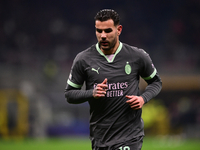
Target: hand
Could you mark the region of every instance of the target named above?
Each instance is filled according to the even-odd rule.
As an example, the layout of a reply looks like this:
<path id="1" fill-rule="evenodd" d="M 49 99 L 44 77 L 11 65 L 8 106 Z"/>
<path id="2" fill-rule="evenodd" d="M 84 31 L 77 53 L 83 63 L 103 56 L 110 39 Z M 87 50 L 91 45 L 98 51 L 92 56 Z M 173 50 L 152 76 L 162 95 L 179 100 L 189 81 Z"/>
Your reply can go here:
<path id="1" fill-rule="evenodd" d="M 94 88 L 93 93 L 93 97 L 96 98 L 105 97 L 106 92 L 108 88 L 107 82 L 107 78 L 105 78 L 103 82 L 99 84 L 96 84 L 98 85 Z"/>
<path id="2" fill-rule="evenodd" d="M 136 110 L 137 109 L 141 109 L 144 104 L 144 99 L 140 96 L 135 96 L 133 95 L 129 96 L 127 94 L 126 98 L 130 99 L 125 102 L 128 103 L 132 109 Z"/>

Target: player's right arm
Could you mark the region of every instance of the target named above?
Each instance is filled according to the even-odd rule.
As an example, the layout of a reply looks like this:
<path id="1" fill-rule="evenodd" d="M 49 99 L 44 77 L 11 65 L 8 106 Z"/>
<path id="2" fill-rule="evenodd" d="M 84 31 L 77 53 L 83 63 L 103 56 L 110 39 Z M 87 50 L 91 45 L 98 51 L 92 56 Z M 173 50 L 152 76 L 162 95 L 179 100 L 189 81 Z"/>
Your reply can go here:
<path id="1" fill-rule="evenodd" d="M 89 90 L 82 90 L 79 88 L 75 88 L 71 86 L 68 84 L 67 83 L 65 90 L 65 97 L 68 103 L 74 104 L 78 104 L 83 103 L 87 101 L 92 98 L 93 98 L 93 89 Z"/>
<path id="2" fill-rule="evenodd" d="M 105 97 L 107 89 L 108 89 L 107 82 L 107 78 L 101 83 L 97 84 L 97 85 L 94 89 L 88 90 L 81 90 L 81 88 L 72 87 L 76 85 L 73 85 L 68 79 L 67 87 L 66 85 L 65 92 L 65 97 L 68 103 L 75 104 L 79 104 L 87 101 L 92 98 L 93 98 L 97 99 L 101 97 Z M 71 84 L 72 86 L 68 85 Z"/>
<path id="3" fill-rule="evenodd" d="M 68 102 L 72 104 L 77 104 L 85 102 L 93 98 L 96 98 L 105 97 L 106 92 L 107 88 L 107 79 L 106 79 L 101 83 L 97 84 L 97 86 L 93 89 L 85 90 L 81 90 L 81 88 L 83 84 L 87 77 L 87 74 L 85 70 L 88 66 L 85 62 L 82 56 L 84 56 L 83 55 L 79 53 L 76 57 L 73 63 L 71 71 L 69 76 L 65 90 L 65 97 L 67 101 Z"/>
<path id="4" fill-rule="evenodd" d="M 67 101 L 68 102 L 72 104 L 77 104 L 82 103 L 90 99 L 91 98 L 93 98 L 93 90 L 81 90 L 81 88 L 86 78 L 86 74 L 85 69 L 87 67 L 83 57 L 84 55 L 84 53 L 82 52 L 77 55 L 73 62 L 70 74 L 68 79 L 67 82 L 65 90 L 65 97 Z"/>

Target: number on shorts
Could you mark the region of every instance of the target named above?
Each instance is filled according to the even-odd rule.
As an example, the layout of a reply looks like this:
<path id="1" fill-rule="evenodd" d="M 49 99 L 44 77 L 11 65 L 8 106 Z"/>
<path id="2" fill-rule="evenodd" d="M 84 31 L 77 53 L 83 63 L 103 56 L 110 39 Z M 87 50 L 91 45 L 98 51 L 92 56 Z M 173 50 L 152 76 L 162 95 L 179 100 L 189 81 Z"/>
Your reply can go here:
<path id="1" fill-rule="evenodd" d="M 125 147 L 120 147 L 119 150 L 130 150 L 130 147 L 128 146 L 123 146 Z"/>

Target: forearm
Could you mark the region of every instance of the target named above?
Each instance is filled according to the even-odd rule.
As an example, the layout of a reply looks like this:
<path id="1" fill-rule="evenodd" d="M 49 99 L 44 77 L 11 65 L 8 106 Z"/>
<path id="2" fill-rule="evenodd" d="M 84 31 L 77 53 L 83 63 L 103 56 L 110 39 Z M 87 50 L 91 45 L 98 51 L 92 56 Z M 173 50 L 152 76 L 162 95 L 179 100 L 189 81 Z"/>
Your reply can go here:
<path id="1" fill-rule="evenodd" d="M 92 98 L 93 98 L 93 90 L 85 90 L 69 89 L 65 89 L 65 97 L 68 103 L 74 104 L 78 104 L 83 103 L 87 101 Z"/>
<path id="2" fill-rule="evenodd" d="M 143 97 L 145 103 L 146 103 L 156 96 L 158 95 L 162 88 L 162 82 L 160 78 L 159 77 L 158 75 L 155 80 L 153 82 L 149 82 L 145 90 L 142 94 L 141 96 Z"/>

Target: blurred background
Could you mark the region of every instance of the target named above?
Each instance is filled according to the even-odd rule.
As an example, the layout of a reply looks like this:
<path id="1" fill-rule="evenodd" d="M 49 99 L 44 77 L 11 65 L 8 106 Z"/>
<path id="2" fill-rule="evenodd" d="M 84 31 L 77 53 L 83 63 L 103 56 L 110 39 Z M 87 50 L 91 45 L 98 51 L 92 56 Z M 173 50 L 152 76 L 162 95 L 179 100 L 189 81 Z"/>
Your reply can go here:
<path id="1" fill-rule="evenodd" d="M 129 0 L 125 1 L 117 0 L 111 0 L 107 1 L 101 0 L 75 0 L 71 1 L 61 0 L 1 0 L 0 3 L 0 138 L 6 139 L 15 138 L 25 138 L 29 137 L 40 138 L 74 136 L 89 136 L 89 108 L 87 103 L 76 105 L 72 105 L 67 103 L 64 96 L 64 91 L 66 83 L 73 60 L 77 53 L 96 43 L 94 23 L 94 17 L 99 10 L 107 8 L 111 8 L 115 10 L 120 14 L 123 30 L 120 37 L 120 41 L 143 49 L 149 53 L 163 81 L 163 88 L 161 92 L 155 99 L 150 101 L 143 109 L 143 116 L 145 124 L 145 131 L 147 135 L 177 135 L 181 137 L 200 139 L 200 28 L 200 0 L 172 0 L 162 1 L 158 0 L 144 1 Z M 142 82 L 141 85 L 141 93 L 146 84 Z"/>

